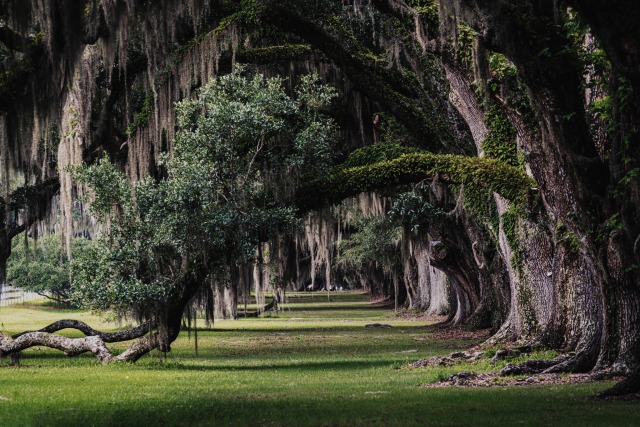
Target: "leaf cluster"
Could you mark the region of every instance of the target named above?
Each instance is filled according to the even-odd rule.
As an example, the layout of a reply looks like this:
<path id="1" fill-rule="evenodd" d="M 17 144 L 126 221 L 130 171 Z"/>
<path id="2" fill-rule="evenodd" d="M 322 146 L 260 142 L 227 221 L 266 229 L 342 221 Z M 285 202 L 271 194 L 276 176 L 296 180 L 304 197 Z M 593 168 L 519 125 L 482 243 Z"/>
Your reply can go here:
<path id="1" fill-rule="evenodd" d="M 384 217 L 366 217 L 360 213 L 355 214 L 351 224 L 353 230 L 350 234 L 349 238 L 342 241 L 339 247 L 338 264 L 347 267 L 358 267 L 371 263 L 388 262 L 397 258 L 397 253 L 396 246 L 402 236 L 402 228 L 396 223 Z"/>
<path id="2" fill-rule="evenodd" d="M 12 253 L 7 262 L 7 281 L 12 285 L 28 291 L 34 292 L 66 305 L 71 305 L 71 295 L 73 291 L 71 281 L 71 273 L 69 261 L 61 243 L 60 237 L 55 235 L 48 235 L 36 240 L 30 237 L 25 240 L 14 239 L 12 247 Z M 76 256 L 90 247 L 92 242 L 83 238 L 75 238 L 73 242 L 73 255 Z"/>
<path id="3" fill-rule="evenodd" d="M 199 287 L 237 262 L 254 258 L 258 243 L 266 240 L 277 231 L 288 230 L 297 223 L 294 210 L 281 196 L 281 187 L 288 181 L 294 180 L 298 171 L 328 171 L 332 162 L 335 126 L 324 113 L 335 96 L 335 91 L 319 83 L 316 75 L 303 78 L 293 98 L 284 91 L 282 79 L 246 74 L 245 67 L 238 67 L 233 73 L 215 79 L 200 90 L 197 98 L 183 101 L 176 105 L 178 129 L 172 152 L 161 159 L 166 175 L 163 179 L 148 178 L 132 184 L 106 157 L 93 166 L 83 165 L 73 171 L 76 179 L 87 184 L 93 190 L 92 211 L 101 221 L 110 223 L 109 230 L 92 249 L 87 251 L 74 262 L 74 280 L 77 298 L 91 309 L 126 311 L 132 309 L 138 313 L 149 313 L 178 298 L 187 284 L 197 283 Z"/>

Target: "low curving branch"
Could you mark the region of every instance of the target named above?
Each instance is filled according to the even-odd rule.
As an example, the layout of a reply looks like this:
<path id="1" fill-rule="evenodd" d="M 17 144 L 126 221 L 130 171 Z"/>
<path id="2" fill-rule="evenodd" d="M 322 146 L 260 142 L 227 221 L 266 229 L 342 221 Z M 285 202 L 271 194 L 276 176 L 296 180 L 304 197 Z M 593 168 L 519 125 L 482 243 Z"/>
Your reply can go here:
<path id="1" fill-rule="evenodd" d="M 336 203 L 346 198 L 362 192 L 373 191 L 396 186 L 420 182 L 437 174 L 442 182 L 453 184 L 464 184 L 495 192 L 514 203 L 528 203 L 536 184 L 524 171 L 495 159 L 423 152 L 403 154 L 394 159 L 361 166 L 341 169 L 326 178 L 305 183 L 297 192 L 295 199 L 301 212 L 316 209 L 322 205 Z"/>
<path id="2" fill-rule="evenodd" d="M 148 332 L 157 327 L 157 322 L 149 320 L 132 329 L 114 332 L 102 332 L 94 329 L 84 322 L 77 320 L 60 320 L 45 327 L 37 331 L 27 331 L 15 334 L 11 338 L 16 339 L 28 333 L 37 332 L 54 333 L 64 329 L 74 329 L 83 333 L 87 336 L 94 336 L 99 337 L 105 343 L 119 342 L 126 341 L 142 337 Z"/>
<path id="3" fill-rule="evenodd" d="M 75 356 L 87 352 L 93 353 L 102 364 L 107 363 L 112 361 L 114 357 L 103 341 L 98 336 L 93 336 L 82 338 L 70 338 L 45 332 L 30 332 L 22 335 L 18 338 L 14 340 L 9 337 L 5 336 L 0 337 L 0 356 L 3 356 L 18 352 L 36 346 L 43 346 L 63 351 L 66 356 Z"/>
<path id="4" fill-rule="evenodd" d="M 10 337 L 0 333 L 0 357 L 16 354 L 23 350 L 37 346 L 41 346 L 59 350 L 70 357 L 89 352 L 95 355 L 99 362 L 103 364 L 114 362 L 134 362 L 160 345 L 159 332 L 152 332 L 147 336 L 143 336 L 157 326 L 157 322 L 148 321 L 134 328 L 116 332 L 103 332 L 95 330 L 85 323 L 77 320 L 60 320 L 38 331 L 27 331 Z M 106 343 L 127 341 L 140 338 L 119 355 L 115 355 L 106 345 Z M 53 333 L 64 329 L 76 329 L 88 336 L 81 338 L 70 338 Z"/>

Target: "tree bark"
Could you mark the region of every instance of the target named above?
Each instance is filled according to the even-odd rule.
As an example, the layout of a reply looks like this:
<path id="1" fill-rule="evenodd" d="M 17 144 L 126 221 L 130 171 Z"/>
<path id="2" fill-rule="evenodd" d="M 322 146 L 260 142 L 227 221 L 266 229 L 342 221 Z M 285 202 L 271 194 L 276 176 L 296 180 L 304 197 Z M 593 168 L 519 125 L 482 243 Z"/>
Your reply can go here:
<path id="1" fill-rule="evenodd" d="M 115 332 L 101 332 L 95 330 L 83 322 L 75 320 L 61 320 L 35 332 L 24 332 L 10 337 L 0 334 L 0 357 L 13 354 L 32 347 L 41 346 L 59 350 L 69 357 L 78 355 L 87 352 L 93 353 L 101 364 L 105 364 L 118 361 L 135 361 L 145 354 L 159 346 L 158 332 L 151 331 L 154 322 L 146 322 L 133 329 Z M 129 341 L 136 338 L 140 339 L 132 344 L 127 350 L 116 356 L 109 349 L 105 343 Z M 86 334 L 86 338 L 70 338 L 52 333 L 67 328 L 76 329 Z M 141 337 L 149 332 L 147 337 Z"/>
<path id="2" fill-rule="evenodd" d="M 638 212 L 638 203 L 634 196 L 637 183 L 627 187 L 630 203 L 622 204 L 607 193 L 607 187 L 617 180 L 615 172 L 619 169 L 614 149 L 606 165 L 599 157 L 597 148 L 588 130 L 581 84 L 581 72 L 574 57 L 562 49 L 569 45 L 564 34 L 553 27 L 557 10 L 552 2 L 533 3 L 528 1 L 487 3 L 469 0 L 441 2 L 475 29 L 488 47 L 502 53 L 516 65 L 521 79 L 525 83 L 538 122 L 539 138 L 522 138 L 525 159 L 541 189 L 544 206 L 558 235 L 551 249 L 553 296 L 540 297 L 554 302 L 552 312 L 539 311 L 548 327 L 545 333 L 567 350 L 575 350 L 577 356 L 550 369 L 584 371 L 599 366 L 609 366 L 612 362 L 627 367 L 638 363 L 638 274 L 632 267 L 638 260 L 632 256 L 637 227 L 632 221 L 624 221 L 622 231 L 605 238 L 605 250 L 594 231 L 620 212 Z M 620 27 L 606 29 L 597 22 L 607 21 L 610 26 L 612 16 L 620 16 L 620 9 L 634 17 L 639 7 L 630 4 L 609 9 L 600 2 L 576 2 L 601 36 L 615 66 L 630 78 L 634 78 L 636 42 L 628 42 L 628 34 L 620 38 L 611 37 Z M 548 285 L 532 289 L 539 294 L 542 288 L 550 296 Z M 517 21 L 527 15 L 527 24 Z M 544 51 L 549 52 L 550 56 L 538 55 Z M 626 52 L 624 60 L 619 52 Z M 628 17 L 620 22 L 628 23 Z M 524 313 L 516 313 L 519 319 Z"/>
<path id="3" fill-rule="evenodd" d="M 87 336 L 95 336 L 100 338 L 103 342 L 108 343 L 126 341 L 138 338 L 144 335 L 153 329 L 157 328 L 157 322 L 147 321 L 134 328 L 122 331 L 112 332 L 102 332 L 94 329 L 84 322 L 76 320 L 60 320 L 37 331 L 27 331 L 12 335 L 12 339 L 16 339 L 25 334 L 35 332 L 54 333 L 64 329 L 75 329 L 83 333 Z"/>

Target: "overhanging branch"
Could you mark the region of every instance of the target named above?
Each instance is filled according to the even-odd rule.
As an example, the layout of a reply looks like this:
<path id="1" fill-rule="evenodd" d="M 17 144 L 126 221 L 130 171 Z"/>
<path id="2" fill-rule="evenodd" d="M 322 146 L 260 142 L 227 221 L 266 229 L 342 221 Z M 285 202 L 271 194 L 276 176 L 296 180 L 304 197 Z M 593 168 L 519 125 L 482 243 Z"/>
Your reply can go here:
<path id="1" fill-rule="evenodd" d="M 339 170 L 327 178 L 312 181 L 301 187 L 297 193 L 296 202 L 301 211 L 314 210 L 326 204 L 335 204 L 346 198 L 362 193 L 397 186 L 415 183 L 438 176 L 441 182 L 452 184 L 463 184 L 482 188 L 499 194 L 509 201 L 516 203 L 526 203 L 536 186 L 534 181 L 521 170 L 495 159 L 426 153 L 403 154 L 395 159 L 362 166 Z"/>

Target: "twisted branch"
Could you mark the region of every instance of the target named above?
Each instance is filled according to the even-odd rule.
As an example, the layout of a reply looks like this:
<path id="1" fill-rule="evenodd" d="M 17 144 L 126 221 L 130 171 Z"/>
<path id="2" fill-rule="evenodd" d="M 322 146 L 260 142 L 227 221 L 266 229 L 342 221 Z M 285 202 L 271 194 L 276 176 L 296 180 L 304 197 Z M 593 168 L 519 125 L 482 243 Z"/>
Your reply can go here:
<path id="1" fill-rule="evenodd" d="M 97 331 L 84 322 L 77 320 L 60 320 L 45 327 L 37 331 L 26 331 L 13 335 L 12 338 L 16 339 L 26 334 L 34 332 L 54 333 L 64 329 L 74 329 L 84 333 L 87 337 L 94 336 L 99 337 L 103 342 L 108 343 L 126 341 L 142 337 L 150 330 L 157 328 L 157 322 L 149 320 L 134 328 L 122 331 L 112 332 L 107 332 Z"/>
<path id="2" fill-rule="evenodd" d="M 101 364 L 126 361 L 133 362 L 159 346 L 160 342 L 158 332 L 153 332 L 145 337 L 146 333 L 158 326 L 156 321 L 148 321 L 134 328 L 116 332 L 103 332 L 95 330 L 85 323 L 77 320 L 61 320 L 45 327 L 38 331 L 28 331 L 16 334 L 11 337 L 0 334 L 0 357 L 18 353 L 23 350 L 36 346 L 41 346 L 59 350 L 69 357 L 88 352 L 93 353 Z M 130 345 L 128 349 L 116 356 L 105 344 L 109 342 L 119 342 L 131 340 L 137 338 L 141 338 Z M 87 337 L 79 338 L 70 338 L 53 333 L 64 329 L 75 329 L 84 333 Z"/>

